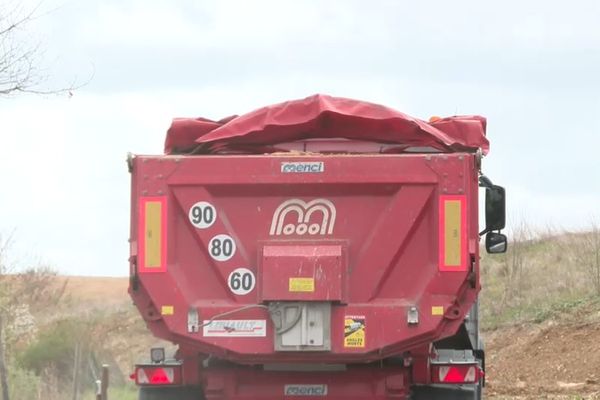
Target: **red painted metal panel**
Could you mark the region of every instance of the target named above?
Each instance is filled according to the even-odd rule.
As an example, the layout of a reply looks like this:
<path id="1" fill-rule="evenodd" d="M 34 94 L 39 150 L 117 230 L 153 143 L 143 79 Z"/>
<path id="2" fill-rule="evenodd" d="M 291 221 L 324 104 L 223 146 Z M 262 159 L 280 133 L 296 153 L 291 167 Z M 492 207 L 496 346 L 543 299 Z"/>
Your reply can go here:
<path id="1" fill-rule="evenodd" d="M 166 274 L 139 274 L 139 289 L 131 294 L 155 335 L 181 344 L 197 353 L 210 354 L 241 363 L 292 362 L 367 362 L 389 357 L 453 334 L 476 298 L 480 283 L 471 281 L 465 269 L 450 273 L 440 271 L 439 248 L 440 215 L 439 200 L 441 196 L 461 196 L 467 225 L 463 266 L 468 265 L 471 256 L 478 272 L 477 244 L 477 168 L 473 154 L 351 155 L 157 156 L 135 157 L 133 168 L 134 206 L 140 209 L 139 198 L 164 196 L 168 201 L 167 221 L 168 229 Z M 267 310 L 260 308 L 238 310 L 243 306 L 266 304 L 261 288 L 266 286 L 269 298 L 278 298 L 274 282 L 285 278 L 287 266 L 270 275 L 263 266 L 263 246 L 299 246 L 317 249 L 323 246 L 342 246 L 344 261 L 340 264 L 341 286 L 328 275 L 327 282 L 333 282 L 331 300 L 341 291 L 342 301 L 333 301 L 331 312 L 331 352 L 283 353 L 274 351 L 274 329 Z M 223 319 L 243 321 L 265 321 L 260 336 L 206 336 L 203 331 L 188 332 L 189 309 L 197 311 L 200 320 L 206 320 L 224 312 L 237 311 Z M 344 347 L 344 324 L 347 316 L 362 316 L 365 324 L 365 347 Z M 282 163 L 323 163 L 319 173 L 282 173 Z M 214 221 L 193 223 L 190 215 L 197 204 L 214 206 Z M 173 306 L 173 315 L 164 315 L 148 309 L 148 304 Z M 412 306 L 419 310 L 419 324 L 407 324 L 407 312 Z M 132 214 L 132 238 L 138 238 L 140 213 Z M 139 242 L 132 250 L 132 259 L 144 253 Z M 295 208 L 280 219 L 282 207 L 291 203 Z M 227 239 L 235 243 L 235 248 L 223 247 Z M 220 253 L 212 249 L 218 238 Z M 315 281 L 315 294 L 319 289 L 319 282 Z M 332 261 L 328 268 L 338 268 Z M 329 219 L 324 223 L 325 210 Z"/>
<path id="2" fill-rule="evenodd" d="M 205 395 L 207 400 L 227 399 L 232 400 L 279 400 L 285 398 L 298 398 L 302 399 L 317 398 L 332 400 L 361 400 L 365 399 L 374 400 L 404 399 L 409 395 L 410 389 L 409 381 L 410 377 L 409 369 L 400 367 L 372 368 L 368 366 L 357 366 L 344 371 L 317 371 L 311 372 L 263 371 L 254 369 L 209 369 L 202 372 L 206 382 Z"/>
<path id="3" fill-rule="evenodd" d="M 276 301 L 295 300 L 318 301 L 341 301 L 343 297 L 344 280 L 346 279 L 346 268 L 341 245 L 331 245 L 321 244 L 319 245 L 265 245 L 262 252 L 262 262 L 259 266 L 259 274 L 261 278 L 260 297 L 261 301 Z"/>

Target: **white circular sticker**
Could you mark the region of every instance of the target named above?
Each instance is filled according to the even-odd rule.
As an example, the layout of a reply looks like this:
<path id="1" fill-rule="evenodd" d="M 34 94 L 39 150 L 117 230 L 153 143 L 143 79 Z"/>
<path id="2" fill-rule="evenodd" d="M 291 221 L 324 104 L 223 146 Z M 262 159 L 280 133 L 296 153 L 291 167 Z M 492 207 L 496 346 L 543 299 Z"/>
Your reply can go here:
<path id="1" fill-rule="evenodd" d="M 253 272 L 246 268 L 237 268 L 229 275 L 228 280 L 228 284 L 230 289 L 234 294 L 239 295 L 246 295 L 254 289 L 256 282 Z"/>
<path id="2" fill-rule="evenodd" d="M 236 249 L 235 241 L 231 236 L 224 234 L 220 234 L 213 237 L 210 241 L 208 245 L 208 251 L 212 258 L 218 261 L 226 261 L 233 257 L 235 253 Z"/>
<path id="3" fill-rule="evenodd" d="M 188 214 L 190 222 L 197 228 L 201 229 L 205 229 L 213 225 L 217 218 L 217 212 L 214 206 L 207 202 L 202 201 L 194 204 L 190 209 Z"/>

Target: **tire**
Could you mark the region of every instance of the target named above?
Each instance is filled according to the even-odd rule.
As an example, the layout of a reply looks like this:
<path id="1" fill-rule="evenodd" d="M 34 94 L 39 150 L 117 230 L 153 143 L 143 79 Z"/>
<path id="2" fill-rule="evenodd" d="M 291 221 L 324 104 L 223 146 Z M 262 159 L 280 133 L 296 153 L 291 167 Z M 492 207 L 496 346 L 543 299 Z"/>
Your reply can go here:
<path id="1" fill-rule="evenodd" d="M 205 400 L 201 388 L 197 386 L 185 386 L 183 387 L 141 387 L 139 390 L 139 394 L 138 399 L 141 400 Z"/>
<path id="2" fill-rule="evenodd" d="M 481 400 L 483 399 L 481 383 L 477 385 L 468 385 L 453 387 L 431 386 L 418 386 L 413 388 L 410 399 L 413 400 Z"/>

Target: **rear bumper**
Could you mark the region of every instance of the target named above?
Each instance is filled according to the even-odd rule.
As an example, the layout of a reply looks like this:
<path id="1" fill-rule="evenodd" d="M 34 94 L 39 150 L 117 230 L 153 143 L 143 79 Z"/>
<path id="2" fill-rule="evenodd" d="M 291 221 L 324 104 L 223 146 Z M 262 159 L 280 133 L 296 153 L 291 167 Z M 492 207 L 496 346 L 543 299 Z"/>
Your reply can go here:
<path id="1" fill-rule="evenodd" d="M 236 368 L 210 369 L 202 371 L 205 390 L 205 399 L 210 400 L 244 400 L 248 399 L 275 400 L 313 397 L 330 400 L 372 400 L 407 399 L 410 391 L 409 382 L 409 370 L 401 367 L 391 367 L 374 369 L 366 366 L 351 368 L 347 370 L 334 372 L 330 371 L 309 372 L 267 371 L 259 369 L 240 369 Z"/>

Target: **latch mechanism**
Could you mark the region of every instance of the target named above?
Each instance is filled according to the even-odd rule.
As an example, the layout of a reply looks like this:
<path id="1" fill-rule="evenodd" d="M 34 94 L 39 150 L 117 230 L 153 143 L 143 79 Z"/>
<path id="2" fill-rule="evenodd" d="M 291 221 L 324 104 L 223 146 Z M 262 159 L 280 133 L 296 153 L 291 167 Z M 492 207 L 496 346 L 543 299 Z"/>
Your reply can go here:
<path id="1" fill-rule="evenodd" d="M 331 303 L 327 302 L 275 302 L 269 304 L 269 311 L 275 327 L 275 351 L 326 351 L 331 349 L 330 327 L 331 313 Z"/>

